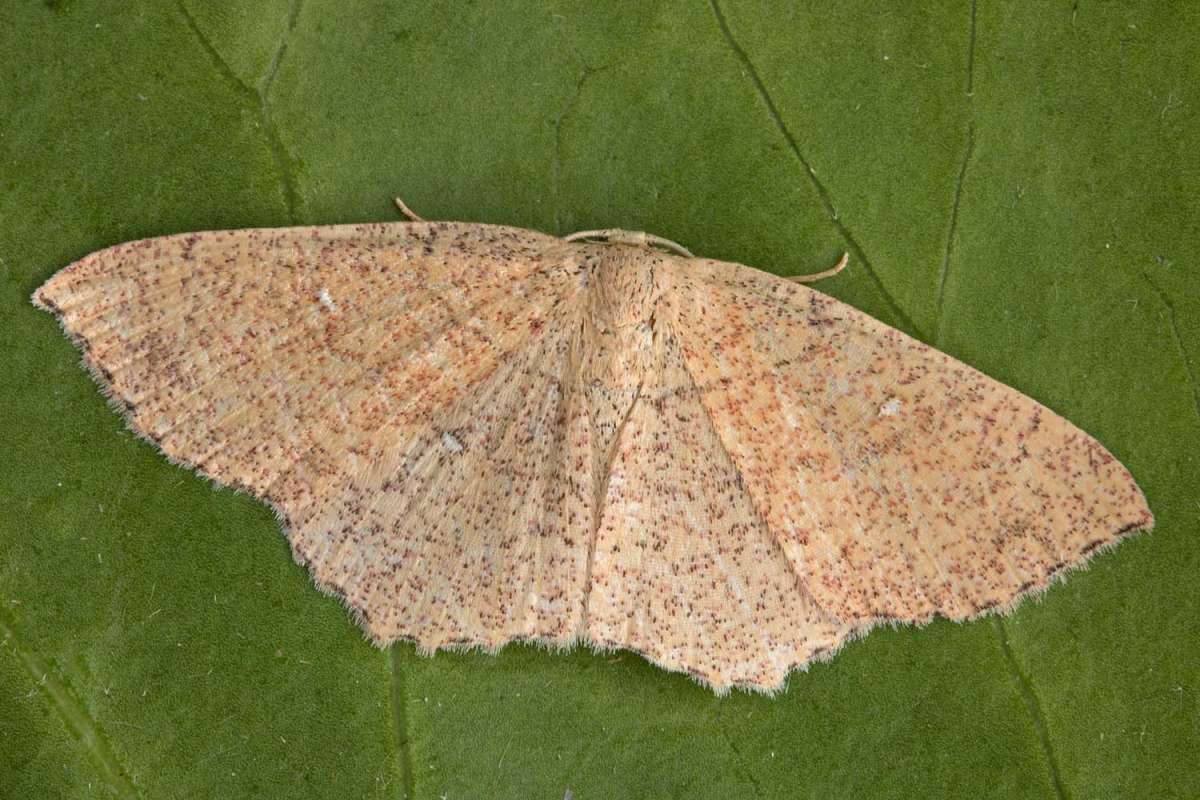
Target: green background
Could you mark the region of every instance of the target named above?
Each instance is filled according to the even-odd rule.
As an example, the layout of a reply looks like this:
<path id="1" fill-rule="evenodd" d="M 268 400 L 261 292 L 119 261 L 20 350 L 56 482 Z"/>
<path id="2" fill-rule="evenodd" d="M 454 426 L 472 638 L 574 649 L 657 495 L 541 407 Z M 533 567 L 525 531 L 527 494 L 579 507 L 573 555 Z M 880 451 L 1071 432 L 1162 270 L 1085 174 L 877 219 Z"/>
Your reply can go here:
<path id="1" fill-rule="evenodd" d="M 643 3 L 124 2 L 11 0 L 0 5 L 0 796 L 7 798 L 516 798 L 715 797 L 807 798 L 935 796 L 1085 798 L 1200 797 L 1200 540 L 1200 275 L 1200 5 L 1191 2 Z M 1135 473 L 1159 522 L 1005 619 L 877 631 L 804 674 L 777 697 L 714 694 L 631 655 L 555 654 L 515 645 L 497 656 L 374 650 L 335 600 L 315 591 L 263 505 L 179 470 L 121 426 L 51 317 L 28 304 L 30 292 L 57 269 L 96 249 L 138 237 L 203 229 L 394 219 L 393 193 L 426 217 L 505 223 L 559 232 L 615 226 L 659 233 L 702 253 L 792 275 L 826 268 L 846 249 L 852 266 L 820 288 L 1034 396 L 1098 437 Z"/>

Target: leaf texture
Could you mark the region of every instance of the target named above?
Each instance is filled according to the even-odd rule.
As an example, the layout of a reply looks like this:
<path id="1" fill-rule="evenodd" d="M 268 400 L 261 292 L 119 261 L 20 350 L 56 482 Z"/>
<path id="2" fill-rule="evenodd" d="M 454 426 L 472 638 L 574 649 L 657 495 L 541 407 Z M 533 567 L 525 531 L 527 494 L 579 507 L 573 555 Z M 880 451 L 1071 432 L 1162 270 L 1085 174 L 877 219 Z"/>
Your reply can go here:
<path id="1" fill-rule="evenodd" d="M 1190 254 L 1198 251 L 1198 10 L 1179 4 L 1048 4 L 936 2 L 884 9 L 869 3 L 657 3 L 630 14 L 610 6 L 340 2 L 113 3 L 71 0 L 0 7 L 0 674 L 0 797 L 564 797 L 894 797 L 957 794 L 997 798 L 1198 797 L 1200 630 L 1195 480 L 1200 442 L 1200 293 Z M 1006 616 L 965 624 L 883 627 L 766 697 L 735 692 L 723 698 L 629 654 L 559 653 L 513 644 L 497 655 L 446 652 L 429 660 L 404 643 L 383 654 L 365 640 L 337 601 L 314 591 L 265 505 L 194 478 L 126 431 L 77 364 L 79 355 L 28 296 L 62 265 L 116 243 L 184 231 L 392 220 L 394 193 L 428 217 L 501 222 L 558 234 L 610 225 L 662 233 L 700 254 L 786 274 L 814 272 L 850 250 L 853 266 L 819 289 L 1035 398 L 1093 435 L 1136 475 L 1157 517 L 1153 534 L 1134 538 Z M 601 472 L 616 452 L 597 445 L 590 456 Z"/>

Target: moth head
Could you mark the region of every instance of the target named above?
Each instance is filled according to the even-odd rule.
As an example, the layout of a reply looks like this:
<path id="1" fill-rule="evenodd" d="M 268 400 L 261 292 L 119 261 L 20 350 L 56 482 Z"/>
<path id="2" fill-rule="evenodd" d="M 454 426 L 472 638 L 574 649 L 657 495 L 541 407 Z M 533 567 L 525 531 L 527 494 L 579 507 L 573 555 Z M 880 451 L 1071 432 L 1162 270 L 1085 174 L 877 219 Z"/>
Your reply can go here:
<path id="1" fill-rule="evenodd" d="M 644 244 L 610 243 L 581 245 L 584 268 L 587 274 L 587 302 L 590 309 L 589 318 L 600 331 L 623 331 L 647 325 L 653 315 L 661 290 L 656 279 L 656 267 L 672 257 L 657 251 Z"/>

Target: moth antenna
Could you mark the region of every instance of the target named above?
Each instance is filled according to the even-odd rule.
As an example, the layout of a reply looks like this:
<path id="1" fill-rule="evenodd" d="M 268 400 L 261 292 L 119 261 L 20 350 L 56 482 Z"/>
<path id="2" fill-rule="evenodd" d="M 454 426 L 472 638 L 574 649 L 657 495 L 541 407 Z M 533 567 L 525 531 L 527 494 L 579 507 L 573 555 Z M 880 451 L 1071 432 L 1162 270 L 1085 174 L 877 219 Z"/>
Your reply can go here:
<path id="1" fill-rule="evenodd" d="M 576 232 L 563 237 L 563 241 L 572 242 L 586 240 L 597 240 L 615 244 L 647 245 L 670 251 L 688 258 L 696 257 L 687 248 L 671 240 L 653 234 L 615 229 L 598 229 Z"/>
<path id="2" fill-rule="evenodd" d="M 400 197 L 394 197 L 394 203 L 400 212 L 411 221 L 425 222 L 426 220 L 411 210 L 403 201 Z"/>
<path id="3" fill-rule="evenodd" d="M 812 283 L 838 274 L 848 265 L 848 253 L 843 253 L 842 257 L 834 267 L 817 273 L 806 275 L 790 276 L 785 279 L 795 282 L 802 283 Z"/>

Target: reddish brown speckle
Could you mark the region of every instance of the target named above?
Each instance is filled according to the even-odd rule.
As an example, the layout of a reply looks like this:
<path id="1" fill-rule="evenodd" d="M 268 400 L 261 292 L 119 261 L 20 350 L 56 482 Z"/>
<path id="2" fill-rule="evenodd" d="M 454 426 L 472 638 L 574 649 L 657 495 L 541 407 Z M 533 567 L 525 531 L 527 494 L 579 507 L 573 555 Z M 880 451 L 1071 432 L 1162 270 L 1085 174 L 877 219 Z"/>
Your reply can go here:
<path id="1" fill-rule="evenodd" d="M 177 461 L 266 500 L 279 512 L 295 554 L 322 587 L 341 596 L 378 644 L 414 639 L 423 650 L 532 640 L 625 648 L 712 685 L 773 690 L 793 667 L 833 653 L 848 636 L 882 619 L 924 623 L 937 614 L 960 620 L 1005 604 L 1153 519 L 1131 475 L 1092 438 L 1020 393 L 820 293 L 737 264 L 669 256 L 639 246 L 570 243 L 528 230 L 459 223 L 399 223 L 185 234 L 99 251 L 59 272 L 35 293 L 36 302 L 57 314 L 131 427 Z"/>

